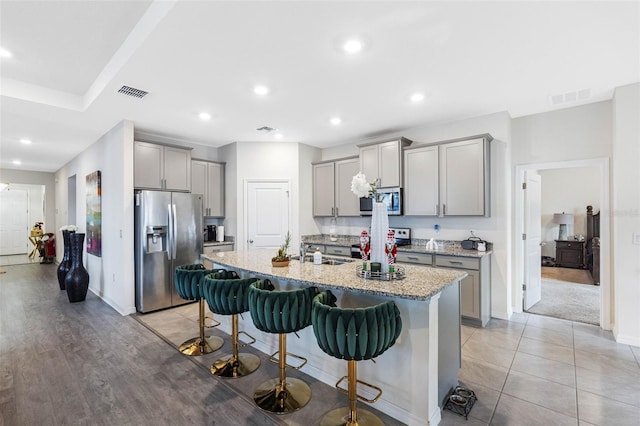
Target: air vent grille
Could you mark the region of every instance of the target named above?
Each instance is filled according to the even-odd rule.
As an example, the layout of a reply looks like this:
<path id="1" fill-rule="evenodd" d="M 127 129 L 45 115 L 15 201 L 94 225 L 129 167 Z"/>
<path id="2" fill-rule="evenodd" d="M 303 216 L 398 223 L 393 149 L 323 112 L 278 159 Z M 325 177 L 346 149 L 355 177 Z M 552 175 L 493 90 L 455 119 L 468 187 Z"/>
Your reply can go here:
<path id="1" fill-rule="evenodd" d="M 138 89 L 124 85 L 118 90 L 118 93 L 138 98 L 143 98 L 146 94 L 147 96 L 148 92 Z"/>

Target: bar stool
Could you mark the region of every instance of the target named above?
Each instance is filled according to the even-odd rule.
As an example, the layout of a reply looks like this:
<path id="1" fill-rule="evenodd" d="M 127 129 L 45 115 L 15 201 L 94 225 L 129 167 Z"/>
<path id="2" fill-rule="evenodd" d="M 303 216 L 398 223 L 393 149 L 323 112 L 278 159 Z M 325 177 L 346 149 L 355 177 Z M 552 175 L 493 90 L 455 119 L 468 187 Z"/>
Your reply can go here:
<path id="1" fill-rule="evenodd" d="M 232 354 L 215 361 L 210 368 L 212 374 L 226 378 L 236 378 L 245 376 L 256 370 L 260 364 L 260 360 L 258 356 L 251 354 L 238 352 L 239 346 L 246 346 L 255 343 L 255 339 L 244 331 L 238 332 L 238 314 L 248 311 L 248 287 L 259 279 L 257 278 L 240 279 L 234 271 L 226 271 L 207 275 L 204 279 L 203 286 L 204 296 L 211 311 L 217 314 L 232 316 Z M 252 341 L 249 343 L 239 343 L 239 333 L 246 335 Z"/>
<path id="2" fill-rule="evenodd" d="M 348 363 L 348 375 L 341 378 L 336 384 L 337 389 L 348 394 L 349 407 L 338 408 L 326 414 L 321 421 L 321 426 L 336 425 L 359 426 L 368 425 L 383 425 L 381 419 L 369 411 L 357 409 L 357 398 L 373 404 L 382 396 L 382 389 L 357 379 L 357 361 L 375 358 L 394 345 L 402 329 L 402 323 L 399 310 L 394 302 L 390 301 L 366 308 L 340 308 L 336 306 L 336 298 L 328 289 L 314 297 L 312 304 L 312 319 L 313 329 L 320 348 L 326 353 L 339 359 L 346 359 Z M 357 383 L 378 391 L 377 395 L 371 400 L 357 394 Z M 339 385 L 348 378 L 348 388 L 344 389 Z"/>
<path id="3" fill-rule="evenodd" d="M 202 283 L 205 276 L 210 273 L 215 271 L 219 272 L 225 270 L 208 270 L 201 264 L 192 264 L 179 266 L 175 268 L 174 277 L 175 286 L 180 297 L 186 300 L 197 300 L 199 304 L 199 336 L 188 340 L 181 344 L 179 348 L 180 352 L 188 356 L 197 356 L 210 353 L 220 349 L 224 342 L 222 338 L 215 336 L 204 336 L 204 330 L 205 326 L 204 297 L 202 291 Z M 220 324 L 217 320 L 215 326 Z"/>
<path id="4" fill-rule="evenodd" d="M 279 414 L 284 414 L 296 411 L 307 404 L 311 396 L 311 389 L 304 381 L 294 378 L 286 377 L 286 367 L 298 370 L 308 362 L 306 358 L 287 352 L 286 341 L 287 333 L 294 333 L 311 325 L 311 303 L 318 290 L 314 287 L 309 287 L 297 290 L 285 291 L 274 291 L 274 285 L 266 279 L 252 283 L 249 289 L 249 307 L 254 325 L 261 331 L 279 335 L 279 350 L 270 356 L 271 361 L 279 364 L 279 378 L 269 380 L 261 384 L 255 391 L 253 397 L 256 404 L 264 410 Z M 301 365 L 295 366 L 287 364 L 287 354 L 302 361 Z"/>

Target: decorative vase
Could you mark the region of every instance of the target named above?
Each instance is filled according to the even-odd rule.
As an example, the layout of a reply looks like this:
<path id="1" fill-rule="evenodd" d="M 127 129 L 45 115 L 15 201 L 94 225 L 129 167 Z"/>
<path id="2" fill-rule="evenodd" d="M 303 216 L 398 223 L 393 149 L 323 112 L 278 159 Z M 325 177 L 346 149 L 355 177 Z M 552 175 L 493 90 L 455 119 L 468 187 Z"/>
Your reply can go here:
<path id="1" fill-rule="evenodd" d="M 68 272 L 71 266 L 71 259 L 70 255 L 71 251 L 70 235 L 76 231 L 62 230 L 63 240 L 63 258 L 57 269 L 57 276 L 59 284 L 60 290 L 65 290 L 65 279 Z"/>
<path id="2" fill-rule="evenodd" d="M 381 202 L 374 201 L 372 204 L 372 216 L 370 242 L 371 251 L 370 252 L 370 258 L 371 262 L 376 262 L 380 263 L 380 271 L 384 273 L 388 272 L 388 258 L 385 249 L 389 227 L 387 208 L 385 204 Z"/>
<path id="3" fill-rule="evenodd" d="M 75 233 L 70 236 L 71 244 L 71 267 L 65 278 L 65 286 L 70 303 L 80 302 L 85 300 L 89 284 L 89 275 L 83 264 L 83 246 L 85 234 L 83 233 Z"/>

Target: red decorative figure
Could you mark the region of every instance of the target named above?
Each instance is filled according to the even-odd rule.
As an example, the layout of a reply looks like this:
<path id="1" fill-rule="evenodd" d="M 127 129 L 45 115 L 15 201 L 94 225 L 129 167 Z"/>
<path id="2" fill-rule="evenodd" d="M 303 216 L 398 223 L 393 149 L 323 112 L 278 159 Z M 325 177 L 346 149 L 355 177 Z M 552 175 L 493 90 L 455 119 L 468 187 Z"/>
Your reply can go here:
<path id="1" fill-rule="evenodd" d="M 387 236 L 385 247 L 385 251 L 388 259 L 388 264 L 390 265 L 395 263 L 395 261 L 397 250 L 395 237 L 395 233 L 393 230 L 389 230 Z"/>
<path id="2" fill-rule="evenodd" d="M 362 258 L 363 261 L 367 261 L 369 256 L 370 248 L 370 241 L 368 233 L 365 229 L 361 232 L 360 241 L 360 250 Z"/>

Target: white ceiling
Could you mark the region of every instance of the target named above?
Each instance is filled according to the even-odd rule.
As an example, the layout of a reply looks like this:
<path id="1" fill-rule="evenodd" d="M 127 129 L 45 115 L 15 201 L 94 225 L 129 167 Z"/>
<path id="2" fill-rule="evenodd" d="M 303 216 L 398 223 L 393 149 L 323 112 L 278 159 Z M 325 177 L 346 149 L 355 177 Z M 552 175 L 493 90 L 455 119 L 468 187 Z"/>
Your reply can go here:
<path id="1" fill-rule="evenodd" d="M 609 99 L 615 87 L 640 81 L 640 4 L 636 2 L 450 2 L 430 2 L 181 1 L 0 1 L 0 45 L 14 56 L 0 59 L 0 167 L 54 172 L 124 118 L 134 121 L 137 130 L 216 147 L 238 141 L 273 141 L 273 134 L 255 131 L 264 124 L 278 129 L 284 136 L 282 140 L 326 147 L 370 139 L 417 126 L 504 111 L 515 117 Z M 550 96 L 585 89 L 590 90 L 590 98 L 552 106 Z M 360 54 L 348 55 L 340 48 L 343 41 L 352 35 L 363 40 L 366 46 Z M 130 98 L 115 92 L 124 84 L 150 92 L 144 99 Z M 256 84 L 268 85 L 271 93 L 261 98 L 252 92 Z M 417 91 L 426 94 L 422 102 L 412 103 L 408 97 Z M 343 124 L 333 127 L 328 119 L 340 115 Z M 206 123 L 197 117 L 204 110 L 213 116 Z M 33 140 L 30 146 L 19 144 L 21 137 Z M 22 166 L 12 165 L 13 159 L 21 159 Z"/>

